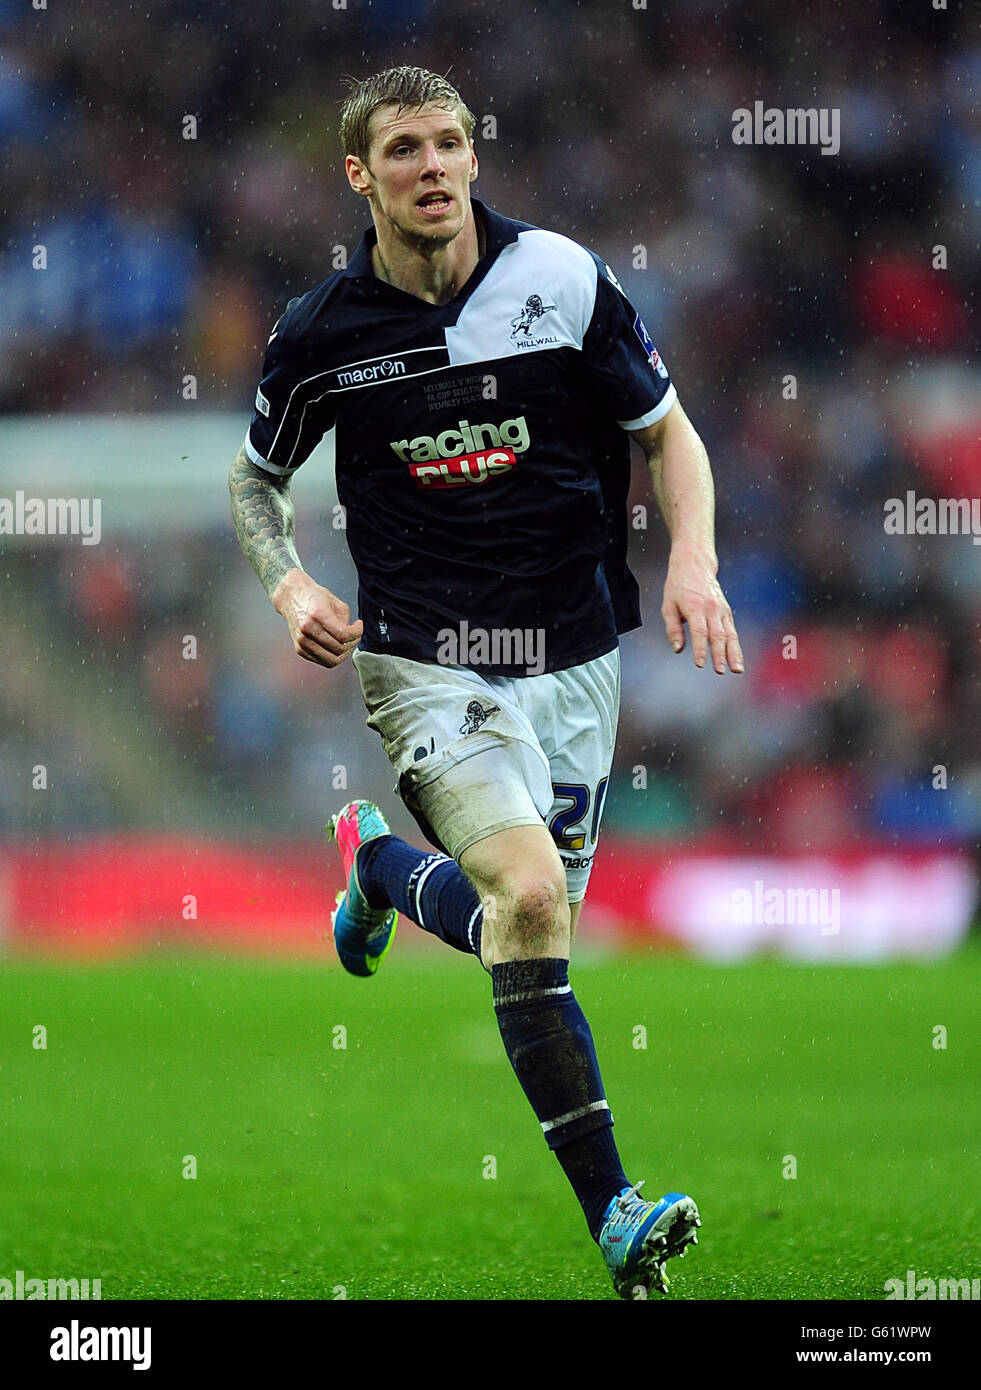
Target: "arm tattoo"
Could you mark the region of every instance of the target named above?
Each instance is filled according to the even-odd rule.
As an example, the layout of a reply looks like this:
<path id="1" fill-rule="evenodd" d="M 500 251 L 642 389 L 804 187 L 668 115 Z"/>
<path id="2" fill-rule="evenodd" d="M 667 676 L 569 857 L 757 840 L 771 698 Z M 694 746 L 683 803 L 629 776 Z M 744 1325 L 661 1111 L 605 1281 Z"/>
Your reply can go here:
<path id="1" fill-rule="evenodd" d="M 229 485 L 234 526 L 243 552 L 249 560 L 270 597 L 285 574 L 292 568 L 302 568 L 294 544 L 295 513 L 290 493 L 290 478 L 275 476 L 252 464 L 242 447 L 229 472 Z"/>

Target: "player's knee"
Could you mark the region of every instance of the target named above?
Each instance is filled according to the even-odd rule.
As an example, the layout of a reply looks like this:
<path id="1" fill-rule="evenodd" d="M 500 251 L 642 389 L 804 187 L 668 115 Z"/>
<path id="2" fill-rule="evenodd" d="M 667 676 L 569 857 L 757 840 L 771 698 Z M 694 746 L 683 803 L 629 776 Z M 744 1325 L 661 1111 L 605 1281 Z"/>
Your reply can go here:
<path id="1" fill-rule="evenodd" d="M 569 909 L 564 884 L 546 875 L 519 879 L 510 883 L 502 904 L 503 909 L 495 928 L 498 941 L 512 958 L 549 954 L 560 949 L 569 936 Z"/>
<path id="2" fill-rule="evenodd" d="M 526 923 L 529 930 L 549 930 L 557 923 L 564 921 L 567 927 L 569 915 L 564 885 L 550 878 L 537 878 L 517 883 L 512 890 L 512 915 L 516 922 Z"/>

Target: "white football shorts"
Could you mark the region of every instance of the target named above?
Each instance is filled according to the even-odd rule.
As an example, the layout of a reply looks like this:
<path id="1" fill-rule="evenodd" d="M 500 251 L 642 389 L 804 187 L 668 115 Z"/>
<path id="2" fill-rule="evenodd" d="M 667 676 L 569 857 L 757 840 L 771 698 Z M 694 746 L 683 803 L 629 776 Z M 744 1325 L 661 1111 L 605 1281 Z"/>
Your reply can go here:
<path id="1" fill-rule="evenodd" d="M 368 714 L 367 726 L 377 731 L 398 778 L 396 790 L 429 841 L 457 860 L 470 845 L 507 827 L 547 824 L 566 869 L 569 903 L 584 899 L 593 861 L 613 755 L 620 700 L 620 652 L 614 651 L 568 670 L 522 677 L 487 676 L 467 667 L 418 662 L 406 658 L 356 651 L 353 656 Z"/>

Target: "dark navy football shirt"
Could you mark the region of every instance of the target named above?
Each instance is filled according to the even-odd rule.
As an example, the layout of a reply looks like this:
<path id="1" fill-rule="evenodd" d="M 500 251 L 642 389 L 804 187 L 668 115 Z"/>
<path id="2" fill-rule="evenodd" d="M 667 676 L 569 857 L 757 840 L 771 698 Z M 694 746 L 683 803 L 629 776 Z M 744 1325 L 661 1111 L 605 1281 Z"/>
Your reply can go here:
<path id="1" fill-rule="evenodd" d="M 433 305 L 380 280 L 371 268 L 375 229 L 368 230 L 348 266 L 288 305 L 271 335 L 245 448 L 252 462 L 276 475 L 293 474 L 329 430 L 335 430 L 336 487 L 359 580 L 358 614 L 364 623 L 363 650 L 439 661 L 440 633 L 458 629 L 541 631 L 545 671 L 562 670 L 613 650 L 619 634 L 640 625 L 639 589 L 627 565 L 628 431 L 655 423 L 671 409 L 677 395 L 649 335 L 608 266 L 591 252 L 561 235 L 501 216 L 474 198 L 474 211 L 485 232 L 486 250 L 466 285 L 445 305 Z M 489 674 L 524 675 L 523 667 L 470 660 L 465 662 Z"/>

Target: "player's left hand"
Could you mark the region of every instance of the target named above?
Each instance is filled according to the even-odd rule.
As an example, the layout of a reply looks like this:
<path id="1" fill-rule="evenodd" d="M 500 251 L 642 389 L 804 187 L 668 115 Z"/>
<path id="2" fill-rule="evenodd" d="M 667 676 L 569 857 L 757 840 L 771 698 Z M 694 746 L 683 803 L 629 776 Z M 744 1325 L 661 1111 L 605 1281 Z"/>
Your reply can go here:
<path id="1" fill-rule="evenodd" d="M 704 666 L 709 648 L 716 673 L 723 674 L 727 664 L 732 673 L 743 674 L 744 661 L 731 609 L 716 578 L 717 562 L 712 554 L 691 546 L 675 544 L 672 548 L 665 585 L 661 611 L 668 637 L 676 653 L 683 652 L 685 644 L 684 622 L 688 624 L 695 663 L 699 668 Z"/>

